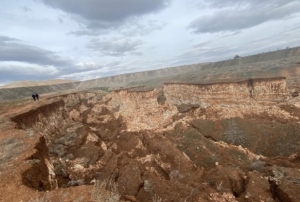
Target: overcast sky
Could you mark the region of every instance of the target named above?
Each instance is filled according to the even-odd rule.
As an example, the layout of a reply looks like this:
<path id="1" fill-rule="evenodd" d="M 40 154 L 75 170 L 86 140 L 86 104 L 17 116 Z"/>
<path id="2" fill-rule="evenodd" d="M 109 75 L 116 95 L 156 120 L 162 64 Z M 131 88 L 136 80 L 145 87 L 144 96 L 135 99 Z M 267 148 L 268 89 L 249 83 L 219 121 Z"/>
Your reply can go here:
<path id="1" fill-rule="evenodd" d="M 232 58 L 237 54 L 241 56 L 289 47 L 300 46 L 300 0 L 137 0 L 5 0 L 0 1 L 0 84 L 21 80 L 42 80 L 58 78 L 65 79 L 85 80 L 125 73 L 149 70 Z"/>

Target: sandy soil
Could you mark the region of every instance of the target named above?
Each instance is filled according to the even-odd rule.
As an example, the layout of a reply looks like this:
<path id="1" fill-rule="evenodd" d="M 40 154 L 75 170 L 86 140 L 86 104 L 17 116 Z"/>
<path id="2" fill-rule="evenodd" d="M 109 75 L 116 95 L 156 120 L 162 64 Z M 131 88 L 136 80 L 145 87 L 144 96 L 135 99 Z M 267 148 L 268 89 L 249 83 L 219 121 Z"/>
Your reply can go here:
<path id="1" fill-rule="evenodd" d="M 107 201 L 106 196 L 112 198 L 120 196 L 120 201 L 228 201 L 300 201 L 300 178 L 299 135 L 300 129 L 299 120 L 300 116 L 297 99 L 271 107 L 256 105 L 250 109 L 260 106 L 261 113 L 248 111 L 246 116 L 227 119 L 217 115 L 223 113 L 238 113 L 233 110 L 227 111 L 228 105 L 218 103 L 204 109 L 197 105 L 181 107 L 168 104 L 168 100 L 157 102 L 156 91 L 124 94 L 120 97 L 115 93 L 107 94 L 96 91 L 92 92 L 76 93 L 55 96 L 43 97 L 37 102 L 25 99 L 2 108 L 0 116 L 0 201 L 98 201 Z M 104 186 L 100 182 L 107 182 Z"/>

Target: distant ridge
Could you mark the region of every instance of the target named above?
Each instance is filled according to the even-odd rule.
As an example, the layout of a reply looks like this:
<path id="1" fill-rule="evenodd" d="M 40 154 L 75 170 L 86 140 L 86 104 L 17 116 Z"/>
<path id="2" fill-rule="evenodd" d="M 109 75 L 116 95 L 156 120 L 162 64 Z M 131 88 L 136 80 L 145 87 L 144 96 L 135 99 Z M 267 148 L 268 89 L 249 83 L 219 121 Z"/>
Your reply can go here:
<path id="1" fill-rule="evenodd" d="M 252 78 L 261 78 L 286 77 L 289 86 L 293 86 L 296 81 L 300 80 L 300 47 L 295 47 L 271 52 L 258 54 L 254 55 L 237 57 L 229 60 L 207 63 L 202 63 L 190 65 L 186 65 L 175 67 L 171 67 L 154 70 L 132 73 L 124 74 L 84 81 L 73 82 L 69 80 L 65 80 L 67 83 L 52 84 L 44 85 L 40 83 L 25 81 L 15 83 L 8 87 L 8 85 L 0 87 L 0 101 L 22 98 L 31 96 L 32 92 L 36 92 L 42 94 L 46 93 L 61 92 L 72 90 L 99 89 L 106 90 L 115 90 L 123 88 L 141 87 L 145 89 L 156 87 L 161 87 L 166 83 L 183 83 L 200 84 L 236 81 Z M 58 80 L 51 80 L 47 83 L 56 82 Z M 300 86 L 295 86 L 295 88 L 300 89 Z M 24 87 L 16 87 L 21 84 Z"/>
<path id="2" fill-rule="evenodd" d="M 222 61 L 207 63 L 202 63 L 190 65 L 186 65 L 175 67 L 171 67 L 155 70 L 124 74 L 91 80 L 83 81 L 76 88 L 83 89 L 107 87 L 111 88 L 144 86 L 151 87 L 156 87 L 161 86 L 165 83 L 172 82 L 203 83 L 233 80 L 260 77 L 264 78 L 267 77 L 287 77 L 287 78 L 300 76 L 300 71 L 299 67 L 300 61 L 300 47 L 294 47 L 275 51 L 247 56 L 241 56 L 231 59 Z"/>
<path id="3" fill-rule="evenodd" d="M 54 79 L 53 80 L 37 81 L 19 81 L 8 84 L 1 86 L 0 85 L 0 89 L 7 88 L 16 88 L 23 87 L 38 86 L 53 85 L 67 83 L 78 82 L 74 80 L 72 80 Z"/>

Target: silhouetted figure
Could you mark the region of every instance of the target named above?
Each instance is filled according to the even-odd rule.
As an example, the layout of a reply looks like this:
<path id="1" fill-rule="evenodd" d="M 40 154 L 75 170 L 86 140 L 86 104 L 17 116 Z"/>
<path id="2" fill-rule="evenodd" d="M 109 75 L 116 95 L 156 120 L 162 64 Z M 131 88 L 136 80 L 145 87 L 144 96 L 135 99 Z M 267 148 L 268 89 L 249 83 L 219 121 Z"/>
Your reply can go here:
<path id="1" fill-rule="evenodd" d="M 39 96 L 36 92 L 35 96 L 37 100 L 39 100 Z"/>
<path id="2" fill-rule="evenodd" d="M 34 94 L 32 94 L 32 97 L 35 102 L 36 100 L 36 95 Z"/>

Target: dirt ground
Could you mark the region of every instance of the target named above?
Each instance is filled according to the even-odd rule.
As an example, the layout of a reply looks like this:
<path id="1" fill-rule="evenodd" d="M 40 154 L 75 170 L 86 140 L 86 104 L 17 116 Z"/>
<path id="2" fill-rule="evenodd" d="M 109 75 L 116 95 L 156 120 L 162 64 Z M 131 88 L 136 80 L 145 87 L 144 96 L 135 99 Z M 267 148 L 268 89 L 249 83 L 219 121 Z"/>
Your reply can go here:
<path id="1" fill-rule="evenodd" d="M 216 109 L 219 113 L 226 108 L 209 107 L 204 109 L 197 105 L 185 106 L 171 106 L 168 101 L 158 102 L 158 94 L 150 92 L 107 94 L 100 91 L 83 92 L 43 97 L 37 102 L 27 99 L 9 103 L 2 103 L 0 117 L 0 201 L 25 201 L 133 201 L 149 202 L 172 201 L 176 202 L 195 201 L 238 201 L 269 202 L 273 201 L 290 202 L 300 201 L 300 114 L 297 97 L 288 102 L 266 107 L 261 113 L 249 113 L 242 117 L 215 119 Z M 291 118 L 283 118 L 283 114 Z"/>

